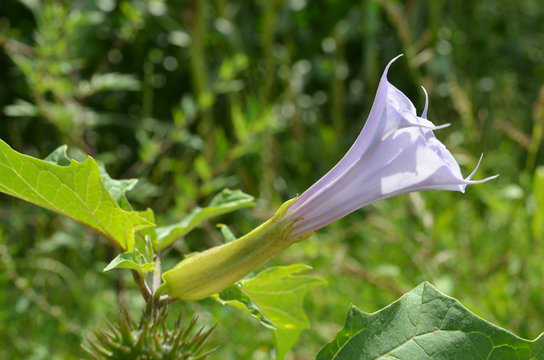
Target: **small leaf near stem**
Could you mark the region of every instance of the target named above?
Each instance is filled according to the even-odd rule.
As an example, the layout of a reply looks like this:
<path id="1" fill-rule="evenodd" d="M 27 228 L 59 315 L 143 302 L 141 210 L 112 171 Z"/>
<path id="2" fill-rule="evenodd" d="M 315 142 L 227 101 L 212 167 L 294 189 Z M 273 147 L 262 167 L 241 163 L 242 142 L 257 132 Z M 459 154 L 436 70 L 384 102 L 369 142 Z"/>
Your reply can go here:
<path id="1" fill-rule="evenodd" d="M 168 288 L 168 285 L 165 281 L 158 286 L 153 295 L 156 299 L 157 299 L 161 298 L 162 300 L 161 294 Z"/>

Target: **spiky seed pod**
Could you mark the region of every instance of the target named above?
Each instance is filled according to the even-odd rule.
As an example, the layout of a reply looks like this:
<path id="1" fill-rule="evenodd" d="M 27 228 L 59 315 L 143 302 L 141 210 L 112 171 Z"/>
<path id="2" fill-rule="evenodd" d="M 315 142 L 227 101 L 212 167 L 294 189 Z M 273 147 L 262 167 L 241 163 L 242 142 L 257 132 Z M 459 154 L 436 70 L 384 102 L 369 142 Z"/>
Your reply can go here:
<path id="1" fill-rule="evenodd" d="M 168 329 L 167 320 L 168 312 L 164 307 L 155 319 L 144 312 L 139 324 L 135 323 L 126 310 L 121 308 L 118 325 L 107 322 L 103 330 L 93 330 L 95 339 L 85 338 L 90 346 L 82 345 L 82 347 L 90 359 L 101 360 L 204 360 L 216 349 L 206 350 L 206 342 L 215 326 L 205 332 L 203 327 L 197 330 L 197 317 L 193 317 L 188 324 L 184 326 L 184 311 L 180 314 L 172 330 Z"/>

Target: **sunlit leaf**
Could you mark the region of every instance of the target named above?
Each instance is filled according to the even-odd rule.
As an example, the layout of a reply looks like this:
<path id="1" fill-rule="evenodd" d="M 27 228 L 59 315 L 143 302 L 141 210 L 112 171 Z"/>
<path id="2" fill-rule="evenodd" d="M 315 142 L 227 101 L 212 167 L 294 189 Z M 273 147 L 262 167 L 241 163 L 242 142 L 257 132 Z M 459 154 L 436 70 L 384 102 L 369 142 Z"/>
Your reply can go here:
<path id="1" fill-rule="evenodd" d="M 155 228 L 159 240 L 160 248 L 163 249 L 189 232 L 203 221 L 207 219 L 228 213 L 242 208 L 255 206 L 253 197 L 238 190 L 233 191 L 226 189 L 214 197 L 208 206 L 204 208 L 196 208 L 191 213 L 175 224 Z"/>
<path id="2" fill-rule="evenodd" d="M 145 273 L 149 271 L 153 271 L 157 272 L 156 265 L 160 263 L 156 262 L 147 262 L 145 256 L 137 250 L 133 250 L 135 251 L 121 253 L 117 256 L 104 268 L 104 272 L 114 269 L 118 269 L 122 268 L 129 269 L 134 269 L 139 271 Z"/>
<path id="3" fill-rule="evenodd" d="M 132 75 L 113 73 L 107 73 L 103 74 L 96 74 L 88 81 L 81 81 L 77 89 L 77 95 L 81 97 L 87 97 L 100 92 L 109 91 L 135 91 L 140 89 L 141 85 L 139 81 Z"/>
<path id="4" fill-rule="evenodd" d="M 101 234 L 121 249 L 132 251 L 134 244 L 134 235 L 137 230 L 154 225 L 148 220 L 150 209 L 145 212 L 127 211 L 121 209 L 104 185 L 96 162 L 90 157 L 80 163 L 73 160 L 66 166 L 56 165 L 50 162 L 33 158 L 19 153 L 10 148 L 6 143 L 0 140 L 0 191 L 27 201 L 67 216 L 87 226 Z M 47 159 L 63 162 L 63 149 L 60 148 Z"/>
<path id="5" fill-rule="evenodd" d="M 307 265 L 297 264 L 295 265 L 269 268 L 263 271 L 253 278 L 243 280 L 217 295 L 216 299 L 222 303 L 230 305 L 240 309 L 257 319 L 264 325 L 268 327 L 275 326 L 276 354 L 277 359 L 282 359 L 297 341 L 301 331 L 309 327 L 309 321 L 303 309 L 303 299 L 307 292 L 315 286 L 324 284 L 325 280 L 312 276 L 298 274 L 311 268 Z"/>
<path id="6" fill-rule="evenodd" d="M 451 359 L 478 360 L 544 359 L 544 335 L 533 341 L 525 340 L 478 317 L 472 313 L 455 299 L 441 293 L 428 283 L 423 283 L 380 311 L 370 314 L 363 312 L 354 306 L 350 308 L 344 328 L 337 335 L 317 356 L 317 360 L 388 359 L 399 359 L 403 360 L 420 359 L 447 360 Z"/>
<path id="7" fill-rule="evenodd" d="M 255 304 L 251 300 L 242 290 L 243 286 L 240 282 L 234 285 L 233 285 L 212 297 L 223 305 L 228 305 L 236 308 L 244 312 L 250 316 L 258 320 L 263 326 L 276 330 L 277 328 Z"/>
<path id="8" fill-rule="evenodd" d="M 119 180 L 111 178 L 102 164 L 98 164 L 101 178 L 105 187 L 121 208 L 128 211 L 132 211 L 133 209 L 126 197 L 126 192 L 130 191 L 138 183 L 138 179 L 127 179 Z M 67 154 L 67 145 L 62 145 L 49 154 L 44 160 L 57 165 L 68 166 L 72 160 Z M 145 227 L 139 231 L 140 236 L 137 240 L 137 248 L 142 249 L 144 248 L 143 239 L 148 236 L 156 250 L 157 246 L 157 237 L 154 230 L 154 227 Z M 155 221 L 153 211 L 147 211 L 145 212 L 140 212 L 140 216 L 144 218 L 154 225 Z M 138 240 L 142 240 L 142 244 L 138 244 Z"/>
<path id="9" fill-rule="evenodd" d="M 139 179 L 127 179 L 119 180 L 111 178 L 102 164 L 98 164 L 101 178 L 104 185 L 110 194 L 123 209 L 129 211 L 133 210 L 126 197 L 126 192 L 130 191 L 137 183 Z M 60 146 L 47 156 L 44 160 L 57 165 L 64 166 L 68 166 L 72 159 L 67 156 L 67 146 L 65 145 Z"/>

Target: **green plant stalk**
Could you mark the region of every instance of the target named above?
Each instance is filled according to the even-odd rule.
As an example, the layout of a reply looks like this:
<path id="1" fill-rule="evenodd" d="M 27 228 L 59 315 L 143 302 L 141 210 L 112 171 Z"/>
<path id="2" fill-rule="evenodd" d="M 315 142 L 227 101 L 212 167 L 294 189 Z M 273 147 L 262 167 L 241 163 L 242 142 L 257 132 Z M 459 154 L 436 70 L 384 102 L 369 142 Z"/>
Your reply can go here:
<path id="1" fill-rule="evenodd" d="M 190 67 L 192 75 L 192 83 L 200 111 L 200 119 L 197 130 L 199 134 L 208 145 L 214 144 L 213 137 L 213 119 L 211 115 L 210 108 L 213 104 L 212 95 L 209 88 L 208 72 L 206 57 L 206 46 L 207 32 L 206 25 L 207 19 L 206 14 L 207 0 L 197 0 L 193 2 L 192 13 L 187 17 L 186 22 L 189 29 L 192 40 L 190 50 Z M 214 146 L 206 146 L 204 152 L 207 159 L 211 158 L 214 153 Z"/>
<path id="2" fill-rule="evenodd" d="M 278 0 L 270 0 L 263 3 L 264 8 L 262 12 L 263 16 L 261 20 L 261 30 L 262 34 L 261 37 L 263 53 L 262 54 L 264 72 L 263 70 L 263 78 L 260 89 L 260 99 L 262 103 L 266 104 L 269 97 L 276 78 L 275 75 L 274 63 L 272 53 L 274 44 L 275 34 L 277 23 L 277 19 L 279 12 L 278 6 L 281 2 Z"/>
<path id="3" fill-rule="evenodd" d="M 283 204 L 272 218 L 244 236 L 224 245 L 214 247 L 184 260 L 171 270 L 164 273 L 162 277 L 167 285 L 169 295 L 184 300 L 199 300 L 219 292 L 246 276 L 294 243 L 309 237 L 311 233 L 298 238 L 291 239 L 290 235 L 294 221 L 287 222 L 283 221 L 288 208 L 295 199 L 292 199 Z"/>
<path id="4" fill-rule="evenodd" d="M 537 99 L 533 106 L 533 126 L 530 146 L 526 164 L 526 170 L 530 173 L 534 170 L 540 146 L 541 146 L 544 129 L 544 86 L 542 86 L 538 94 Z"/>
<path id="5" fill-rule="evenodd" d="M 262 54 L 263 77 L 259 91 L 259 99 L 262 107 L 262 111 L 266 111 L 266 104 L 269 104 L 276 77 L 276 70 L 273 58 L 273 51 L 277 21 L 279 11 L 278 6 L 281 0 L 270 0 L 264 2 L 260 28 L 262 33 L 261 37 L 263 53 Z M 269 189 L 273 188 L 271 182 L 275 177 L 275 164 L 274 166 L 275 154 L 273 149 L 274 137 L 269 126 L 262 136 L 262 144 L 265 146 L 261 156 L 262 167 L 264 175 L 259 187 L 261 198 L 266 202 L 270 202 L 272 195 Z"/>
<path id="6" fill-rule="evenodd" d="M 337 150 L 338 154 L 343 152 L 339 145 L 343 143 L 340 140 L 344 138 L 345 130 L 345 122 L 344 113 L 346 97 L 345 93 L 346 85 L 346 76 L 340 75 L 340 69 L 347 65 L 345 63 L 344 36 L 342 31 L 337 31 L 334 37 L 337 47 L 334 56 L 335 75 L 332 84 L 332 97 L 331 116 L 336 136 Z"/>

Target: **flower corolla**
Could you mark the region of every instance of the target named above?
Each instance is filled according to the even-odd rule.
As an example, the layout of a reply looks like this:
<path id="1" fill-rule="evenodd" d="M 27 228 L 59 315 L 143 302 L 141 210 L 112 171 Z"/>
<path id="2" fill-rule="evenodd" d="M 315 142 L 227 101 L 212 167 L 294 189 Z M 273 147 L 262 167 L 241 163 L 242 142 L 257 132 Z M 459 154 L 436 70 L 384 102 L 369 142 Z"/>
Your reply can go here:
<path id="1" fill-rule="evenodd" d="M 285 221 L 295 221 L 290 238 L 296 238 L 312 232 L 329 224 L 360 208 L 383 199 L 406 193 L 427 190 L 450 190 L 464 192 L 467 185 L 485 182 L 498 176 L 497 175 L 478 181 L 471 180 L 478 167 L 466 178 L 462 176 L 459 165 L 449 151 L 435 136 L 433 131 L 449 125 L 436 126 L 427 119 L 428 99 L 424 88 L 426 99 L 425 106 L 421 116 L 417 115 L 415 107 L 408 97 L 390 83 L 387 78 L 388 69 L 401 54 L 388 64 L 380 81 L 376 96 L 367 121 L 355 142 L 342 159 L 325 175 L 295 200 L 288 210 Z"/>

